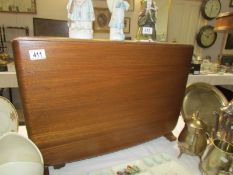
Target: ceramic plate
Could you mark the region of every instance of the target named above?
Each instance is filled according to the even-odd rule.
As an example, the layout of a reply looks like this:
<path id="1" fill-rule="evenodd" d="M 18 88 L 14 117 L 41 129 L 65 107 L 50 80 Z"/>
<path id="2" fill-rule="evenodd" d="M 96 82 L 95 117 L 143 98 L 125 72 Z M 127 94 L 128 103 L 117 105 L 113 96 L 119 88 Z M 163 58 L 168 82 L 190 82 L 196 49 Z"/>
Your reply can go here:
<path id="1" fill-rule="evenodd" d="M 7 99 L 1 96 L 0 97 L 0 136 L 5 133 L 8 132 L 17 132 L 18 130 L 18 115 L 15 108 L 11 102 Z"/>
<path id="2" fill-rule="evenodd" d="M 157 166 L 164 163 L 172 160 L 171 156 L 167 155 L 169 154 L 162 153 L 161 154 L 149 156 L 143 158 L 142 161 L 146 166 L 150 168 L 156 166 Z"/>
<path id="3" fill-rule="evenodd" d="M 192 117 L 192 114 L 199 110 L 199 115 L 200 119 L 208 126 L 207 130 L 210 134 L 215 125 L 215 122 L 216 118 L 213 113 L 215 112 L 219 112 L 220 111 L 220 107 L 225 106 L 229 103 L 228 102 L 224 95 L 218 90 L 215 86 L 204 83 L 194 83 L 187 87 L 184 98 L 181 112 L 184 119 L 185 120 L 186 120 Z"/>

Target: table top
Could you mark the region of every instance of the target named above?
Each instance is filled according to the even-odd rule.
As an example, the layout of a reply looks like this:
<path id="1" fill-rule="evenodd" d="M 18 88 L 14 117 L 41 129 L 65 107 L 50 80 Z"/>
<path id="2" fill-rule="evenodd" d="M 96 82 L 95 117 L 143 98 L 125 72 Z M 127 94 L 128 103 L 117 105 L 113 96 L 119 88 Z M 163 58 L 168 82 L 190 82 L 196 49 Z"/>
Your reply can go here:
<path id="1" fill-rule="evenodd" d="M 18 86 L 18 84 L 16 76 L 16 72 L 0 72 L 0 88 L 17 88 Z"/>
<path id="2" fill-rule="evenodd" d="M 233 74 L 229 73 L 225 73 L 221 74 L 205 74 L 193 75 L 191 73 L 188 77 L 187 85 L 198 82 L 203 82 L 213 85 L 233 85 Z"/>
<path id="3" fill-rule="evenodd" d="M 16 74 L 14 62 L 12 62 L 8 64 L 7 67 L 8 71 L 4 72 L 0 72 L 0 88 L 17 88 L 18 86 L 18 84 Z"/>

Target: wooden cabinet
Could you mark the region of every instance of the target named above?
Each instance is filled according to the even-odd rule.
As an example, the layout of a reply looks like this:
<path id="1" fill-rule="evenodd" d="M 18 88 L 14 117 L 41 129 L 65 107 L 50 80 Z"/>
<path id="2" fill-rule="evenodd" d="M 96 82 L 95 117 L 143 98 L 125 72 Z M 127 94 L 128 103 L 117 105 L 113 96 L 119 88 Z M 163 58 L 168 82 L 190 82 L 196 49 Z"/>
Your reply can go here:
<path id="1" fill-rule="evenodd" d="M 16 63 L 17 75 L 25 113 L 25 119 L 29 137 L 36 143 L 43 155 L 46 165 L 54 165 L 82 159 L 114 151 L 147 141 L 170 132 L 176 126 L 183 98 L 192 55 L 193 47 L 189 45 L 136 42 L 121 42 L 76 40 L 64 38 L 20 38 L 13 41 L 13 46 Z M 35 59 L 37 53 L 43 50 L 44 54 L 43 59 Z M 29 52 L 35 52 L 35 56 L 30 57 Z"/>

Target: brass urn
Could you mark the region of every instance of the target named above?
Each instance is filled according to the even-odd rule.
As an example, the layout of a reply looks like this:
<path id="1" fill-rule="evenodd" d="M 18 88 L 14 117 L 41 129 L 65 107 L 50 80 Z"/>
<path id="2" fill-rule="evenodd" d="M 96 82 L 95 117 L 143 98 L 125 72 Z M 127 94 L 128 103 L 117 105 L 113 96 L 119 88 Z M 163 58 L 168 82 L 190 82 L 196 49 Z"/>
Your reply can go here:
<path id="1" fill-rule="evenodd" d="M 204 122 L 198 117 L 199 113 L 200 112 L 195 112 L 191 118 L 185 121 L 186 122 L 185 125 L 178 138 L 178 145 L 180 149 L 180 156 L 182 153 L 186 153 L 192 155 L 196 155 L 201 156 L 201 155 L 205 149 L 207 144 L 207 139 L 206 128 L 207 128 Z"/>

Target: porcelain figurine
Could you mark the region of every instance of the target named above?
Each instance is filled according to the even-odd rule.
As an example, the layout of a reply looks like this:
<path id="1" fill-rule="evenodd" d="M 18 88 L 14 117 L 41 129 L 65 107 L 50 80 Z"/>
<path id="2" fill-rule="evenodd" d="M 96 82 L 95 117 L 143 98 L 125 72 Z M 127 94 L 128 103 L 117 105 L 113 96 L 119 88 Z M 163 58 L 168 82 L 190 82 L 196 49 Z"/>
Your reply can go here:
<path id="1" fill-rule="evenodd" d="M 137 40 L 154 41 L 156 40 L 156 28 L 157 14 L 158 8 L 153 0 L 142 0 L 141 3 L 141 10 L 138 19 L 138 28 L 137 37 L 136 35 Z"/>
<path id="2" fill-rule="evenodd" d="M 107 0 L 108 7 L 111 13 L 112 13 L 111 18 L 109 25 L 110 29 L 110 40 L 123 40 L 125 39 L 124 30 L 123 32 L 124 27 L 124 23 L 125 11 L 127 11 L 129 8 L 129 4 L 127 1 L 123 0 Z"/>
<path id="3" fill-rule="evenodd" d="M 95 19 L 93 5 L 91 0 L 68 0 L 67 7 L 69 31 L 69 37 L 71 38 L 88 39 L 92 39 L 93 37 L 93 33 L 92 24 Z"/>

